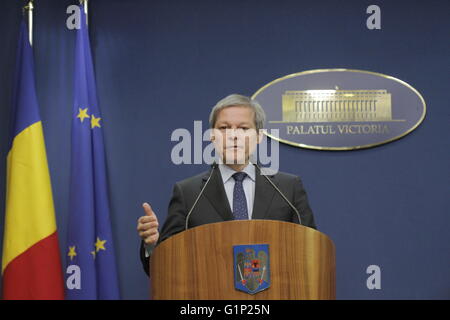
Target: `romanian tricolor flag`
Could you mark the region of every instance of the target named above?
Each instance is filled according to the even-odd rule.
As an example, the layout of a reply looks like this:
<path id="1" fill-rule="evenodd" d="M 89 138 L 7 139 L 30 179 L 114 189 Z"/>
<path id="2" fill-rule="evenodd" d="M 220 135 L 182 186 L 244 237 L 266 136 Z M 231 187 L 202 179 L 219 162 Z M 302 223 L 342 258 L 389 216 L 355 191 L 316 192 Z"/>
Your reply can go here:
<path id="1" fill-rule="evenodd" d="M 3 299 L 64 299 L 64 288 L 51 186 L 42 127 L 34 82 L 34 66 L 32 49 L 28 39 L 28 33 L 26 25 L 22 22 L 20 30 L 12 106 L 13 106 L 10 145 L 7 162 L 6 207 L 2 262 L 3 292 Z"/>

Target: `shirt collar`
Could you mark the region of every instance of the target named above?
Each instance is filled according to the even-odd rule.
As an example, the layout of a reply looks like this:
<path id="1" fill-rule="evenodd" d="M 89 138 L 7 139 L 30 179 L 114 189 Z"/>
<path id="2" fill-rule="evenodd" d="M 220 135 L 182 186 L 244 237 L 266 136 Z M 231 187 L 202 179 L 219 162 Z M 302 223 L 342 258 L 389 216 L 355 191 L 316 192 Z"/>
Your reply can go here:
<path id="1" fill-rule="evenodd" d="M 229 180 L 236 171 L 226 165 L 223 164 L 219 164 L 219 168 L 222 178 L 224 184 Z M 255 166 L 250 163 L 241 171 L 247 173 L 248 177 L 253 181 L 255 181 L 255 174 L 256 176 Z"/>

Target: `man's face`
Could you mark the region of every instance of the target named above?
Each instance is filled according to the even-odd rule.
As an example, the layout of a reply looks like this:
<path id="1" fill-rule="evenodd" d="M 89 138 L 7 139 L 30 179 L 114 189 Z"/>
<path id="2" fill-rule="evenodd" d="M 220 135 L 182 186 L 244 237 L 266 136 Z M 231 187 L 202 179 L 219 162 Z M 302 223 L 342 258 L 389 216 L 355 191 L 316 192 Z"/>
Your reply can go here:
<path id="1" fill-rule="evenodd" d="M 255 115 L 253 110 L 246 106 L 231 106 L 223 109 L 218 113 L 216 122 L 213 129 L 212 138 L 216 150 L 225 164 L 233 165 L 241 165 L 246 164 L 250 156 L 255 150 L 257 144 L 262 140 L 262 135 L 257 133 L 255 123 Z"/>

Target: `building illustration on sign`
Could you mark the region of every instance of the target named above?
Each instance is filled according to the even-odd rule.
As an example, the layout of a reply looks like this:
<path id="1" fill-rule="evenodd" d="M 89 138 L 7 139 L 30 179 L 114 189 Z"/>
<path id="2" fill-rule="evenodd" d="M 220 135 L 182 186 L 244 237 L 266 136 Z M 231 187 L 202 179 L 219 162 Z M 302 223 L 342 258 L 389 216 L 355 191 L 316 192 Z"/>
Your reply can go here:
<path id="1" fill-rule="evenodd" d="M 282 122 L 363 122 L 386 121 L 392 121 L 391 94 L 385 90 L 315 90 L 293 91 L 286 91 L 282 96 Z"/>

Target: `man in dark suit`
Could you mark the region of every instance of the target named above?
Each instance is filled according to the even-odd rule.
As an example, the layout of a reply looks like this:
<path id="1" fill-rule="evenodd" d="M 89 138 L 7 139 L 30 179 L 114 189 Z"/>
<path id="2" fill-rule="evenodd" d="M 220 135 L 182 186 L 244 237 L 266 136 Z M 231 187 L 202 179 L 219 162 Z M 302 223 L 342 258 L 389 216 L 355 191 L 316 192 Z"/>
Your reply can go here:
<path id="1" fill-rule="evenodd" d="M 155 245 L 182 231 L 187 227 L 194 227 L 205 224 L 238 219 L 266 219 L 300 223 L 308 227 L 316 228 L 312 212 L 308 202 L 306 193 L 299 177 L 290 174 L 279 172 L 275 174 L 262 175 L 259 166 L 250 163 L 250 157 L 261 140 L 265 117 L 264 111 L 256 101 L 244 96 L 233 94 L 219 101 L 210 113 L 210 125 L 213 130 L 211 137 L 215 148 L 220 157 L 221 163 L 212 165 L 210 170 L 201 174 L 176 183 L 169 206 L 168 215 L 160 234 L 158 228 L 158 219 L 148 203 L 143 204 L 145 215 L 138 219 L 138 231 L 142 240 L 141 249 L 141 258 L 145 272 L 149 273 L 149 258 Z M 301 218 L 299 222 L 298 213 Z"/>

